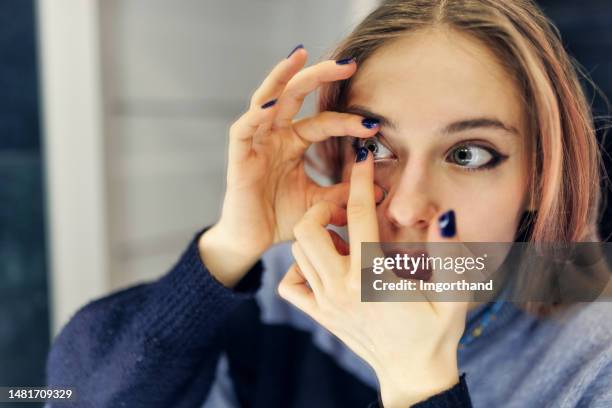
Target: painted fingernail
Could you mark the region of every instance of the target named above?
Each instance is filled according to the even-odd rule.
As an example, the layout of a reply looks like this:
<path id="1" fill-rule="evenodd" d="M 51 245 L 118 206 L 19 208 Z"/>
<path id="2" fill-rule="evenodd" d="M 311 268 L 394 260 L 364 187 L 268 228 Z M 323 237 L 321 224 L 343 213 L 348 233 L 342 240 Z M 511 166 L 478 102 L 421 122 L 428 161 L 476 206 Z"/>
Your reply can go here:
<path id="1" fill-rule="evenodd" d="M 356 162 L 360 162 L 366 160 L 366 159 L 368 155 L 369 151 L 368 149 L 364 147 L 360 147 L 356 152 Z"/>
<path id="2" fill-rule="evenodd" d="M 454 236 L 456 232 L 455 214 L 453 210 L 449 210 L 443 214 L 439 217 L 438 222 L 440 230 L 441 235 L 444 237 L 450 238 Z"/>
<path id="3" fill-rule="evenodd" d="M 275 105 L 277 101 L 277 99 L 274 99 L 267 102 L 262 105 L 261 106 L 262 109 L 266 109 L 271 107 Z"/>
<path id="4" fill-rule="evenodd" d="M 300 44 L 298 45 L 288 54 L 287 59 L 291 57 L 297 50 L 304 48 L 303 44 Z"/>
<path id="5" fill-rule="evenodd" d="M 372 129 L 379 126 L 380 122 L 378 119 L 370 118 L 366 118 L 361 121 L 363 126 L 369 129 Z"/>
<path id="6" fill-rule="evenodd" d="M 354 58 L 350 57 L 352 58 L 346 58 L 338 60 L 336 62 L 337 65 L 347 65 L 353 62 L 354 60 Z"/>

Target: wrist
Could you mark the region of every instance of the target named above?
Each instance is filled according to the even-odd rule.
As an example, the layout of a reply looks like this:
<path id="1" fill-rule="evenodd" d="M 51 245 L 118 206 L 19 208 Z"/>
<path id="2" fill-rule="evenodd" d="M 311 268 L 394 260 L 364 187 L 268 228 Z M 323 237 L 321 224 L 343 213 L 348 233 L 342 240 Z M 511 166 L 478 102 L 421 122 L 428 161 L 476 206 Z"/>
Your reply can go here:
<path id="1" fill-rule="evenodd" d="M 441 367 L 437 369 L 438 364 L 434 363 L 424 370 L 416 370 L 408 372 L 404 375 L 400 374 L 391 375 L 388 373 L 377 375 L 379 382 L 382 405 L 386 408 L 406 408 L 425 400 L 435 395 L 443 392 L 455 386 L 460 380 L 457 364 L 445 364 Z"/>
<path id="2" fill-rule="evenodd" d="M 245 275 L 253 266 L 261 256 L 261 254 L 239 246 L 229 233 L 219 224 L 215 224 L 201 235 L 198 241 L 198 248 L 200 256 L 206 267 L 213 277 L 226 287 L 233 288 Z"/>

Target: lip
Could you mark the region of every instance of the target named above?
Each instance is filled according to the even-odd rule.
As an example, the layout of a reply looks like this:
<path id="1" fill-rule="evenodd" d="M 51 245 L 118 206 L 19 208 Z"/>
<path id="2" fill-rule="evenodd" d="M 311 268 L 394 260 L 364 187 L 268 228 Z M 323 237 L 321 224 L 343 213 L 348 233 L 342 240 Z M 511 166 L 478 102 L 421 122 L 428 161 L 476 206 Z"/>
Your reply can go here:
<path id="1" fill-rule="evenodd" d="M 383 246 L 383 252 L 386 257 L 390 257 L 394 258 L 398 255 L 403 259 L 405 254 L 409 258 L 415 258 L 422 257 L 427 260 L 428 254 L 425 248 L 420 246 L 410 246 L 407 244 L 402 246 L 394 245 Z M 416 271 L 410 270 L 393 268 L 392 270 L 395 275 L 403 279 L 410 279 L 428 281 L 432 278 L 432 269 L 424 267 L 422 267 L 427 265 L 421 265 Z"/>

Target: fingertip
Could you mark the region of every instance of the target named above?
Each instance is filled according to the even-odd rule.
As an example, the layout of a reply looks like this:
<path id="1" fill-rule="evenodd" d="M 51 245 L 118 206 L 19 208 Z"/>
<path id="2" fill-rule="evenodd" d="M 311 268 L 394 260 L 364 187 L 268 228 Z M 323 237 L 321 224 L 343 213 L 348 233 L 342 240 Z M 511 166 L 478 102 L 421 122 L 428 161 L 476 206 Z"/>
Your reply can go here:
<path id="1" fill-rule="evenodd" d="M 364 139 L 373 137 L 380 130 L 380 126 L 378 120 L 354 114 L 347 114 L 352 116 L 350 120 L 350 129 L 347 129 L 351 136 Z"/>
<path id="2" fill-rule="evenodd" d="M 351 184 L 356 183 L 362 183 L 362 181 L 356 181 L 356 179 L 363 180 L 368 180 L 368 183 L 373 183 L 373 174 L 374 172 L 372 155 L 369 149 L 362 146 L 357 149 L 355 156 L 355 162 L 352 169 L 350 179 Z"/>
<path id="3" fill-rule="evenodd" d="M 355 163 L 356 165 L 360 163 L 367 162 L 368 159 L 370 155 L 370 150 L 365 147 L 362 146 L 357 149 L 355 159 Z"/>
<path id="4" fill-rule="evenodd" d="M 270 100 L 261 105 L 261 109 L 265 110 L 271 108 L 276 105 L 276 104 L 278 100 L 277 98 Z"/>
<path id="5" fill-rule="evenodd" d="M 437 221 L 437 225 L 439 229 L 439 233 L 442 238 L 447 239 L 453 239 L 456 235 L 456 215 L 454 210 L 450 209 L 438 217 Z"/>
<path id="6" fill-rule="evenodd" d="M 349 58 L 343 58 L 335 60 L 335 63 L 340 66 L 343 66 L 356 65 L 356 61 L 355 58 L 351 57 L 347 57 Z"/>
<path id="7" fill-rule="evenodd" d="M 304 66 L 307 60 L 309 55 L 307 50 L 304 48 L 298 48 L 290 57 L 286 58 L 292 63 L 296 64 L 301 68 Z"/>
<path id="8" fill-rule="evenodd" d="M 377 130 L 380 126 L 380 120 L 375 118 L 366 117 L 361 120 L 361 125 L 365 128 L 369 130 Z"/>
<path id="9" fill-rule="evenodd" d="M 357 68 L 357 64 L 355 58 L 342 58 L 344 59 L 333 60 L 329 60 L 330 64 L 334 64 L 340 73 L 340 79 L 345 79 L 350 77 L 356 72 Z"/>
<path id="10" fill-rule="evenodd" d="M 289 59 L 295 54 L 298 52 L 301 52 L 301 50 L 304 50 L 304 46 L 303 44 L 299 44 L 293 48 L 291 52 L 290 52 L 286 58 Z"/>

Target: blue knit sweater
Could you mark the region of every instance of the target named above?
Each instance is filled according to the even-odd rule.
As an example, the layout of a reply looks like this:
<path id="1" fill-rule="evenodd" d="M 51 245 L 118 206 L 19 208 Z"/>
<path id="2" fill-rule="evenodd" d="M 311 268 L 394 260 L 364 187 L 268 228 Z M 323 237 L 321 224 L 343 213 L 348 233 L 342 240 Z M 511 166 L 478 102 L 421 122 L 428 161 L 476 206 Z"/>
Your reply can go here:
<path id="1" fill-rule="evenodd" d="M 211 276 L 197 250 L 198 233 L 173 268 L 157 281 L 128 288 L 86 305 L 70 321 L 55 340 L 48 359 L 48 385 L 54 387 L 72 387 L 78 397 L 78 407 L 378 407 L 377 380 L 369 366 L 329 332 L 279 297 L 275 288 L 292 261 L 288 245 L 280 245 L 270 249 L 234 289 L 225 288 Z M 537 319 L 506 303 L 481 335 L 459 349 L 459 368 L 464 374 L 456 386 L 416 405 L 420 408 L 441 407 L 612 407 L 612 303 L 595 303 L 576 308 L 561 319 Z M 488 306 L 484 305 L 468 314 L 466 333 L 474 329 Z M 64 406 L 54 402 L 51 407 Z"/>

